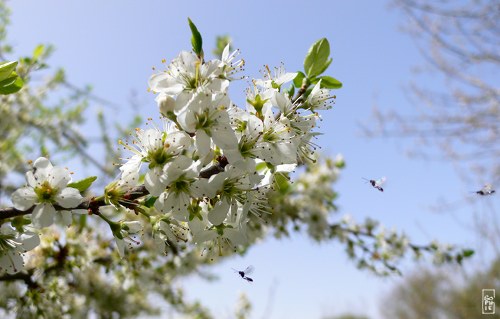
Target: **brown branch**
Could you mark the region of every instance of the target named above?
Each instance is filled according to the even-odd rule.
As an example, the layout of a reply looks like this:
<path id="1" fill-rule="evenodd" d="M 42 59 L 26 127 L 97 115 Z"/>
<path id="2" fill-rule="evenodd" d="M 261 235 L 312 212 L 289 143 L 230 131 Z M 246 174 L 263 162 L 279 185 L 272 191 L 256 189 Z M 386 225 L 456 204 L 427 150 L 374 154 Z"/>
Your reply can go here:
<path id="1" fill-rule="evenodd" d="M 298 99 L 301 99 L 303 94 L 307 91 L 307 89 L 309 86 L 309 81 L 304 81 L 306 82 L 303 82 L 301 87 L 294 98 L 292 99 L 292 103 L 294 104 L 300 100 Z"/>
<path id="2" fill-rule="evenodd" d="M 2 276 L 0 276 L 0 282 L 4 281 L 5 282 L 18 280 L 22 280 L 28 287 L 28 289 L 35 289 L 40 288 L 39 284 L 31 278 L 33 271 L 31 271 L 27 273 L 21 272 L 14 274 L 6 274 Z"/>
<path id="3" fill-rule="evenodd" d="M 226 157 L 224 156 L 221 156 L 217 157 L 217 164 L 214 165 L 200 172 L 199 177 L 208 179 L 212 176 L 224 171 L 225 165 L 226 167 L 229 163 Z"/>
<path id="4" fill-rule="evenodd" d="M 83 209 L 89 211 L 89 214 L 100 215 L 99 207 L 107 205 L 102 196 L 98 197 L 94 197 L 86 199 L 76 207 L 72 208 L 65 208 L 55 204 L 54 207 L 57 211 Z M 140 185 L 131 189 L 123 195 L 123 200 L 118 202 L 123 206 L 133 210 L 138 205 L 134 201 L 149 194 L 144 185 Z M 212 176 L 224 171 L 224 169 L 229 163 L 225 156 L 218 156 L 216 164 L 200 172 L 199 177 L 208 179 Z M 13 208 L 15 207 L 0 208 L 0 221 L 10 218 L 32 214 L 35 206 L 32 207 L 24 211 Z"/>

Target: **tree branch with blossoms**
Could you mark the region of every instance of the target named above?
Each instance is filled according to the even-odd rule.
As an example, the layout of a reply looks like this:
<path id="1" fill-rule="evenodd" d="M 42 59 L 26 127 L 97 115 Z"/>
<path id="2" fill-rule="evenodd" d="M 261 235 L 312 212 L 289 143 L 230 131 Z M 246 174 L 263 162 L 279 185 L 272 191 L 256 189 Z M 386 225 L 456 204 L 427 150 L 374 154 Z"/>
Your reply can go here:
<path id="1" fill-rule="evenodd" d="M 379 273 L 397 272 L 396 262 L 409 250 L 447 256 L 448 250 L 436 244 L 420 246 L 409 243 L 405 236 L 386 232 L 371 220 L 359 225 L 348 220 L 332 220 L 336 195 L 331 186 L 344 164 L 343 159 L 321 161 L 315 141 L 320 113 L 333 107 L 335 99 L 330 90 L 342 88 L 341 82 L 330 76 L 323 75 L 332 62 L 328 39 L 321 39 L 313 44 L 306 55 L 303 72 L 286 72 L 283 65 L 272 70 L 267 66 L 263 78 L 253 80 L 246 92 L 244 108 L 237 107 L 227 92 L 231 83 L 239 78 L 245 62 L 237 59 L 238 51 L 231 52 L 227 44 L 220 59 L 205 60 L 200 32 L 189 19 L 192 35 L 192 52 L 182 52 L 167 65 L 165 70 L 154 73 L 149 80 L 150 91 L 154 93 L 161 117 L 159 123 L 147 122 L 147 128 L 137 128 L 130 138 L 118 141 L 122 149 L 127 154 L 119 168 L 119 178 L 108 183 L 100 196 L 87 195 L 96 177 L 89 177 L 73 183 L 69 169 L 52 165 L 49 159 L 41 157 L 34 161 L 26 175 L 26 185 L 12 193 L 13 207 L 0 208 L 0 272 L 8 273 L 1 280 L 23 280 L 36 290 L 50 279 L 34 278 L 37 267 L 42 267 L 49 278 L 55 268 L 62 273 L 71 274 L 71 266 L 81 267 L 87 275 L 98 277 L 101 270 L 117 269 L 115 274 L 121 281 L 125 278 L 140 292 L 145 292 L 140 283 L 163 280 L 163 274 L 173 277 L 193 271 L 199 266 L 236 253 L 243 253 L 251 245 L 271 232 L 278 236 L 288 235 L 290 230 L 306 226 L 309 235 L 320 242 L 335 239 L 346 244 L 348 255 L 356 261 L 358 266 Z M 78 238 L 91 231 L 85 226 L 94 222 L 89 216 L 105 222 L 114 238 L 118 254 L 103 244 L 88 254 L 83 253 L 86 243 Z M 65 244 L 57 252 L 44 242 L 44 237 L 59 243 L 57 236 L 46 231 L 53 223 L 78 226 L 67 231 Z M 157 290 L 168 300 L 177 300 L 177 295 L 170 286 Z M 470 251 L 458 251 L 453 259 L 443 258 L 444 262 L 459 262 L 470 255 Z M 29 251 L 46 252 L 37 260 L 24 259 Z M 77 289 L 78 278 L 68 283 L 60 283 L 64 289 Z M 96 278 L 96 282 L 104 284 L 106 279 Z M 117 288 L 116 295 L 127 293 Z M 128 255 L 127 264 L 120 259 Z M 161 259 L 169 254 L 174 256 L 169 259 Z M 298 169 L 299 175 L 290 174 Z"/>

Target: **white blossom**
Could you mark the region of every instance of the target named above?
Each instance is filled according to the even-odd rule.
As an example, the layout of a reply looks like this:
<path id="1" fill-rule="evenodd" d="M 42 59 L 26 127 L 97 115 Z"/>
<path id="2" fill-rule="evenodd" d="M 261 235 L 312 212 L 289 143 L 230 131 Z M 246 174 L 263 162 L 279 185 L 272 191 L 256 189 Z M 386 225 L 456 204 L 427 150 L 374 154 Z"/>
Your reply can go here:
<path id="1" fill-rule="evenodd" d="M 23 254 L 28 251 L 33 249 L 40 244 L 40 240 L 37 234 L 29 231 L 21 232 L 16 231 L 14 228 L 7 224 L 0 225 L 0 271 L 4 271 L 10 274 L 16 273 L 24 269 L 24 265 Z"/>
<path id="2" fill-rule="evenodd" d="M 118 251 L 121 257 L 124 257 L 124 252 L 126 244 L 129 250 L 140 245 L 141 243 L 140 239 L 143 228 L 142 224 L 138 221 L 118 221 L 118 227 L 113 233 L 117 246 Z"/>
<path id="3" fill-rule="evenodd" d="M 18 189 L 13 193 L 11 198 L 15 208 L 24 211 L 35 205 L 32 215 L 32 223 L 37 228 L 47 227 L 52 225 L 57 214 L 68 214 L 66 213 L 56 213 L 55 204 L 64 208 L 74 208 L 80 204 L 82 197 L 76 188 L 66 187 L 71 180 L 70 172 L 66 169 L 61 167 L 53 167 L 48 159 L 41 157 L 36 160 L 33 165 L 33 171 L 27 171 L 26 176 L 28 186 Z"/>

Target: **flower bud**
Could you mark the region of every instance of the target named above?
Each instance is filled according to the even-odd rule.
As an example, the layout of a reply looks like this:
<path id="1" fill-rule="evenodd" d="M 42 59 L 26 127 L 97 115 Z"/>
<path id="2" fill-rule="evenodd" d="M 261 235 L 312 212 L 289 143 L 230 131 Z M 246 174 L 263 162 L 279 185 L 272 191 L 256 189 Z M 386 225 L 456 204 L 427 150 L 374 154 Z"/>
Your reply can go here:
<path id="1" fill-rule="evenodd" d="M 160 93 L 155 99 L 158 105 L 160 113 L 164 116 L 168 118 L 168 114 L 173 112 L 175 107 L 175 99 L 171 96 L 165 93 Z"/>

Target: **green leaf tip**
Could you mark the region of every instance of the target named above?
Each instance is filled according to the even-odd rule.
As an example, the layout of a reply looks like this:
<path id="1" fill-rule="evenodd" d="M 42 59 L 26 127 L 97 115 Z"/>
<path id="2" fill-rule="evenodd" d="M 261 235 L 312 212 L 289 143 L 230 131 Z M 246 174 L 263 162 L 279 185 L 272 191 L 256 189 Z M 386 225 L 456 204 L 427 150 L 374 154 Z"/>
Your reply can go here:
<path id="1" fill-rule="evenodd" d="M 66 186 L 69 187 L 75 188 L 77 189 L 81 192 L 83 192 L 88 189 L 97 178 L 97 176 L 91 176 L 76 182 L 70 183 Z"/>
<path id="2" fill-rule="evenodd" d="M 18 63 L 17 61 L 6 61 L 0 63 L 0 81 L 2 81 L 10 77 L 11 75 L 15 70 Z"/>
<path id="3" fill-rule="evenodd" d="M 201 59 L 203 59 L 202 38 L 202 37 L 195 24 L 194 24 L 190 18 L 188 18 L 189 27 L 190 27 L 192 35 L 191 40 L 192 48 L 195 54 Z"/>
<path id="4" fill-rule="evenodd" d="M 334 89 L 338 89 L 342 88 L 343 84 L 338 80 L 330 76 L 324 76 L 320 77 L 321 81 L 321 88 Z"/>

